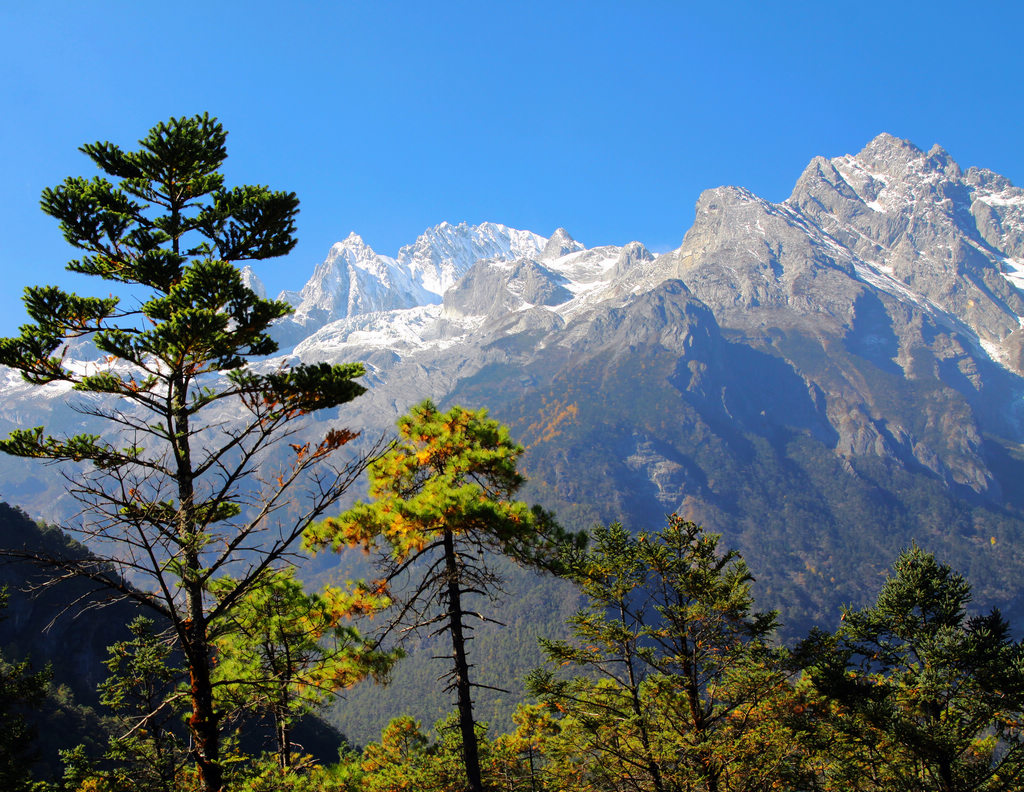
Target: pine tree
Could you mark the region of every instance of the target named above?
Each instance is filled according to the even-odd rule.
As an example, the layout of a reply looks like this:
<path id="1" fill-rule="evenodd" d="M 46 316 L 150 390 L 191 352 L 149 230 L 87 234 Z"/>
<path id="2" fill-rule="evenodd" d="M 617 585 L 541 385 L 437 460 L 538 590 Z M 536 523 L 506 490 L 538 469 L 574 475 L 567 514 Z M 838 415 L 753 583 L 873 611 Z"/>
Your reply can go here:
<path id="1" fill-rule="evenodd" d="M 844 609 L 841 628 L 835 636 L 814 635 L 804 648 L 817 661 L 810 665 L 810 676 L 818 690 L 838 704 L 824 728 L 829 758 L 828 779 L 834 789 L 866 788 L 932 790 L 939 792 L 988 792 L 1018 790 L 1024 782 L 1024 646 L 1011 638 L 1008 624 L 996 610 L 969 618 L 966 614 L 972 591 L 966 579 L 916 545 L 900 555 L 873 606 L 860 610 Z"/>
<path id="2" fill-rule="evenodd" d="M 305 527 L 338 498 L 367 462 L 361 457 L 341 467 L 320 464 L 355 435 L 335 428 L 317 441 L 293 443 L 290 455 L 281 441 L 292 439 L 302 415 L 348 402 L 364 390 L 355 380 L 364 372 L 360 364 L 311 365 L 261 370 L 250 362 L 277 349 L 267 329 L 290 310 L 286 303 L 260 298 L 247 286 L 235 262 L 282 256 L 294 247 L 296 195 L 259 186 L 226 188 L 220 169 L 226 157 L 226 131 L 206 114 L 157 124 L 132 152 L 105 141 L 81 147 L 103 176 L 69 179 L 42 194 L 42 210 L 57 219 L 66 240 L 84 253 L 66 268 L 126 287 L 137 303 L 126 307 L 118 297 L 83 297 L 54 286 L 28 287 L 24 301 L 33 323 L 22 327 L 19 337 L 0 339 L 0 361 L 39 386 L 64 383 L 83 395 L 76 408 L 100 421 L 105 433 L 51 436 L 41 427 L 16 431 L 0 444 L 2 451 L 28 458 L 91 464 L 90 470 L 69 474 L 69 489 L 87 508 L 81 529 L 96 549 L 111 552 L 105 565 L 57 557 L 35 559 L 139 600 L 172 626 L 189 678 L 192 753 L 206 791 L 215 792 L 223 786 L 219 755 L 221 714 L 216 708 L 211 677 L 214 650 L 209 629 L 233 610 L 266 571 L 278 565 Z M 103 358 L 85 368 L 65 364 L 70 341 L 89 338 Z M 211 582 L 230 572 L 237 584 L 226 596 L 212 597 Z M 269 459 L 277 459 L 278 475 L 265 475 Z"/>
<path id="3" fill-rule="evenodd" d="M 472 626 L 468 619 L 489 619 L 469 606 L 470 597 L 495 594 L 501 581 L 493 565 L 494 554 L 506 557 L 518 563 L 539 568 L 551 567 L 567 537 L 541 509 L 510 499 L 525 480 L 515 466 L 524 449 L 511 441 L 507 428 L 487 417 L 485 410 L 471 411 L 456 406 L 444 414 L 426 400 L 398 421 L 399 437 L 389 452 L 370 465 L 370 503 L 359 502 L 340 516 L 328 519 L 307 531 L 307 543 L 316 549 L 329 545 L 338 550 L 356 543 L 372 548 L 383 542 L 387 554 L 385 584 L 391 584 L 408 574 L 412 581 L 398 594 L 401 617 L 418 628 L 436 626 L 436 633 L 447 632 L 452 648 L 452 668 L 447 675 L 448 689 L 455 692 L 467 783 L 470 792 L 482 792 L 483 785 L 471 689 L 482 686 L 471 681 L 467 647 Z"/>
<path id="4" fill-rule="evenodd" d="M 746 790 L 783 778 L 793 760 L 780 735 L 772 736 L 762 726 L 776 698 L 786 696 L 790 689 L 779 653 L 768 643 L 775 627 L 775 613 L 754 611 L 748 568 L 735 551 L 719 552 L 719 536 L 706 533 L 700 526 L 672 515 L 664 530 L 632 536 L 619 524 L 595 529 L 590 549 L 569 561 L 567 575 L 581 586 L 588 605 L 569 620 L 575 641 L 540 641 L 554 666 L 575 665 L 585 673 L 568 679 L 549 669 L 539 669 L 528 677 L 528 689 L 560 717 L 559 737 L 546 741 L 552 765 L 548 770 L 562 788 L 648 792 Z"/>
<path id="5" fill-rule="evenodd" d="M 170 664 L 171 648 L 155 633 L 153 620 L 139 616 L 129 626 L 133 638 L 111 645 L 107 662 L 108 678 L 100 685 L 101 703 L 113 710 L 116 726 L 104 758 L 117 765 L 108 775 L 109 784 L 122 792 L 173 792 L 178 789 L 179 771 L 183 764 L 184 751 L 182 741 L 174 728 L 182 712 L 182 698 L 175 688 L 180 675 Z"/>
<path id="6" fill-rule="evenodd" d="M 262 583 L 254 587 L 215 629 L 218 661 L 214 674 L 218 700 L 224 703 L 226 709 L 269 714 L 274 722 L 279 767 L 291 767 L 291 727 L 297 718 L 315 710 L 338 692 L 370 676 L 382 680 L 402 652 L 379 650 L 374 642 L 362 637 L 354 626 L 345 622 L 359 616 L 371 615 L 389 605 L 386 599 L 358 585 L 347 589 L 329 586 L 318 592 L 306 593 L 290 568 L 268 573 Z M 233 592 L 237 581 L 222 578 L 213 591 L 221 597 Z"/>

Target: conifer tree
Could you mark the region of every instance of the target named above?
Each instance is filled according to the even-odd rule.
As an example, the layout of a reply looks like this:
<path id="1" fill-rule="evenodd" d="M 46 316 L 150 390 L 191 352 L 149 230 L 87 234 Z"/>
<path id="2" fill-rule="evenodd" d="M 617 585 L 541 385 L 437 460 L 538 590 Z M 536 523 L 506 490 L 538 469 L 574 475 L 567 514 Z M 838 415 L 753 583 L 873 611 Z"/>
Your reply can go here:
<path id="1" fill-rule="evenodd" d="M 707 533 L 700 526 L 672 515 L 663 530 L 631 536 L 620 524 L 595 529 L 591 548 L 567 561 L 567 575 L 581 586 L 588 605 L 569 620 L 576 640 L 541 640 L 542 648 L 555 666 L 576 665 L 586 673 L 568 679 L 549 669 L 535 670 L 526 681 L 531 692 L 560 716 L 560 736 L 547 741 L 553 764 L 549 771 L 563 788 L 652 792 L 747 790 L 761 788 L 786 776 L 793 758 L 778 734 L 769 740 L 758 728 L 764 709 L 790 689 L 779 653 L 769 645 L 775 625 L 775 613 L 754 611 L 748 568 L 735 551 L 719 552 L 719 536 Z"/>
<path id="2" fill-rule="evenodd" d="M 472 411 L 457 406 L 443 414 L 428 400 L 418 405 L 398 421 L 399 436 L 390 451 L 370 465 L 370 503 L 359 502 L 340 516 L 328 519 L 306 531 L 306 541 L 312 548 L 385 545 L 385 584 L 391 585 L 407 574 L 410 580 L 395 594 L 402 617 L 413 627 L 436 627 L 436 633 L 448 633 L 452 649 L 448 689 L 455 692 L 467 785 L 471 792 L 484 790 L 473 710 L 472 688 L 484 686 L 471 681 L 467 647 L 473 619 L 489 620 L 487 616 L 470 608 L 470 597 L 494 594 L 501 582 L 493 563 L 495 554 L 532 567 L 549 568 L 555 564 L 561 546 L 570 539 L 542 509 L 511 499 L 525 480 L 515 466 L 524 449 L 513 442 L 506 427 L 487 417 L 486 410 Z"/>
<path id="3" fill-rule="evenodd" d="M 206 791 L 222 789 L 218 711 L 211 678 L 214 649 L 210 632 L 287 553 L 304 528 L 338 498 L 365 466 L 365 457 L 334 467 L 327 458 L 356 435 L 334 428 L 317 440 L 291 443 L 302 415 L 348 402 L 364 390 L 355 380 L 364 372 L 360 364 L 322 364 L 266 369 L 250 363 L 276 350 L 267 329 L 291 310 L 286 303 L 261 298 L 249 288 L 235 263 L 283 255 L 293 248 L 297 196 L 260 186 L 226 187 L 220 169 L 226 157 L 226 131 L 206 114 L 158 123 L 132 152 L 106 141 L 81 147 L 103 175 L 93 178 L 71 178 L 42 193 L 42 209 L 58 221 L 66 240 L 83 254 L 66 268 L 123 286 L 133 298 L 79 296 L 53 285 L 26 288 L 25 303 L 32 323 L 22 327 L 19 337 L 0 339 L 0 361 L 39 386 L 63 384 L 84 395 L 75 406 L 110 431 L 53 437 L 42 427 L 15 431 L 0 444 L 2 451 L 28 458 L 90 464 L 88 470 L 69 475 L 69 489 L 87 507 L 81 529 L 96 549 L 111 552 L 106 564 L 56 557 L 36 559 L 139 600 L 172 626 L 189 676 L 191 749 Z M 84 368 L 67 364 L 70 342 L 88 338 L 102 357 Z M 237 583 L 225 596 L 213 597 L 211 582 L 229 573 Z M 278 474 L 265 475 L 271 458 Z"/>
<path id="4" fill-rule="evenodd" d="M 114 712 L 115 728 L 121 732 L 112 734 L 105 758 L 116 764 L 107 777 L 110 785 L 122 792 L 173 792 L 177 789 L 184 751 L 180 735 L 175 733 L 174 724 L 182 710 L 182 697 L 175 687 L 180 675 L 170 664 L 171 649 L 153 630 L 153 620 L 139 616 L 128 626 L 133 638 L 112 644 L 106 664 L 109 676 L 100 686 L 100 702 Z"/>
<path id="5" fill-rule="evenodd" d="M 291 568 L 267 573 L 260 584 L 253 587 L 215 630 L 218 661 L 214 674 L 218 698 L 229 709 L 269 714 L 274 722 L 279 767 L 291 767 L 291 729 L 295 720 L 322 705 L 338 691 L 349 687 L 368 676 L 381 680 L 401 655 L 400 650 L 380 651 L 372 640 L 363 638 L 348 620 L 387 608 L 388 600 L 358 585 L 345 589 L 329 586 L 318 592 L 307 593 Z M 217 581 L 214 593 L 223 597 L 233 591 L 237 581 L 227 578 Z"/>
<path id="6" fill-rule="evenodd" d="M 972 588 L 962 576 L 915 545 L 900 555 L 873 606 L 860 610 L 844 609 L 841 629 L 833 637 L 815 633 L 804 648 L 816 661 L 810 667 L 810 676 L 818 690 L 838 704 L 824 728 L 829 760 L 826 776 L 829 789 L 858 789 L 870 778 L 868 788 L 903 789 L 942 792 L 1005 792 L 1021 789 L 1024 782 L 1024 645 L 1012 639 L 1008 624 L 996 610 L 970 617 L 966 614 Z"/>

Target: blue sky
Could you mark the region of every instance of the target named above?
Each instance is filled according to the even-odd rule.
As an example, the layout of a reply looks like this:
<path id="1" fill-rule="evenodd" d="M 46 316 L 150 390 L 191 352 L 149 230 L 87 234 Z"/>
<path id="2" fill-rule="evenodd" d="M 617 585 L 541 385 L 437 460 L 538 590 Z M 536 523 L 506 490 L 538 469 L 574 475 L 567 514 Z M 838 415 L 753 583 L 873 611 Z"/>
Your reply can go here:
<path id="1" fill-rule="evenodd" d="M 57 283 L 88 293 L 107 293 L 103 284 L 72 278 L 62 268 L 71 255 L 53 221 L 38 210 L 39 192 L 71 175 L 94 175 L 78 145 L 108 139 L 129 147 L 158 120 L 209 110 L 229 129 L 228 183 L 262 183 L 300 196 L 299 245 L 289 257 L 256 266 L 271 291 L 301 287 L 332 243 L 355 231 L 380 253 L 391 254 L 440 221 L 493 221 L 547 235 L 560 225 L 588 246 L 639 240 L 658 252 L 679 245 L 703 188 L 739 184 L 770 200 L 783 200 L 812 156 L 854 153 L 882 130 L 909 139 L 924 149 L 940 142 L 961 165 L 990 167 L 1024 186 L 1024 73 L 1019 60 L 1024 21 L 1021 2 L 787 2 L 484 2 L 230 2 L 5 2 L 0 13 L 0 334 L 11 335 L 24 319 L 19 293 L 29 283 Z"/>

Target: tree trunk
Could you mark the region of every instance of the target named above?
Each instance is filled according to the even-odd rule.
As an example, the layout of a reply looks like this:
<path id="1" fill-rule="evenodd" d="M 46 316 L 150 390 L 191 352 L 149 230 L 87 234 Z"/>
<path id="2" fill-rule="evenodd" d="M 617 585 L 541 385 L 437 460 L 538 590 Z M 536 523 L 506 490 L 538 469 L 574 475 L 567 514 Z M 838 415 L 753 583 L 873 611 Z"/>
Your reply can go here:
<path id="1" fill-rule="evenodd" d="M 644 758 L 648 766 L 655 792 L 664 792 L 665 788 L 658 763 L 655 759 L 651 748 L 647 726 L 647 719 L 644 714 L 639 697 L 640 682 L 634 667 L 633 658 L 634 650 L 624 641 L 621 651 L 626 663 L 628 678 L 631 708 L 639 729 Z M 626 615 L 624 606 L 620 601 L 619 608 L 620 623 L 626 628 Z"/>
<path id="2" fill-rule="evenodd" d="M 453 683 L 457 693 L 459 721 L 463 747 L 463 755 L 467 778 L 468 792 L 483 792 L 478 746 L 474 726 L 469 669 L 463 631 L 461 600 L 461 591 L 459 583 L 459 563 L 454 547 L 454 540 L 450 531 L 446 530 L 444 536 L 444 545 L 447 581 L 448 614 L 452 643 L 454 667 L 453 672 Z"/>
<path id="3" fill-rule="evenodd" d="M 201 581 L 201 564 L 192 467 L 191 463 L 188 413 L 185 408 L 188 387 L 185 378 L 172 379 L 169 395 L 174 427 L 173 435 L 179 500 L 178 515 L 178 535 L 183 551 L 182 585 L 186 593 L 187 614 L 183 631 L 183 649 L 189 664 L 192 713 L 189 718 L 189 726 L 194 742 L 194 754 L 204 792 L 221 792 L 223 783 L 222 770 L 219 761 L 219 725 L 213 699 L 213 687 L 210 673 L 211 651 L 204 609 L 204 593 Z"/>
<path id="4" fill-rule="evenodd" d="M 288 769 L 291 763 L 290 740 L 290 734 L 287 705 L 280 707 L 274 707 L 273 711 L 273 715 L 275 722 L 275 729 L 278 748 L 278 764 L 283 769 Z"/>
<path id="5" fill-rule="evenodd" d="M 186 650 L 189 656 L 192 712 L 189 719 L 189 726 L 193 737 L 195 758 L 204 792 L 221 792 L 223 783 L 222 770 L 219 760 L 219 734 L 218 717 L 214 707 L 209 667 L 209 647 L 205 632 L 205 625 L 200 617 L 199 624 L 188 624 L 189 644 Z"/>

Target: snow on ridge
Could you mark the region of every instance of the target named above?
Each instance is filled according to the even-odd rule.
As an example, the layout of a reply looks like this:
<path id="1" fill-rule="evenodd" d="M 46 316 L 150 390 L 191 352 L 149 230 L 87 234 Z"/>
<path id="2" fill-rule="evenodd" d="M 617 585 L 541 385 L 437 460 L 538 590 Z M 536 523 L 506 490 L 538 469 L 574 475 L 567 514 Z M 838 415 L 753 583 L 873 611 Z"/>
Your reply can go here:
<path id="1" fill-rule="evenodd" d="M 993 361 L 1007 369 L 1012 370 L 1010 362 L 1011 356 L 1005 348 L 993 342 L 983 339 L 979 339 L 978 342 L 981 348 Z"/>
<path id="2" fill-rule="evenodd" d="M 312 350 L 322 351 L 327 348 L 337 348 L 362 342 L 385 348 L 400 346 L 418 346 L 422 340 L 422 333 L 418 331 L 423 325 L 437 318 L 440 306 L 433 305 L 368 313 L 340 319 L 323 327 L 298 344 L 293 351 L 301 360 Z"/>
<path id="3" fill-rule="evenodd" d="M 1007 257 L 1001 260 L 1004 266 L 1001 272 L 1004 278 L 1017 288 L 1024 291 L 1024 258 L 1015 258 Z"/>
<path id="4" fill-rule="evenodd" d="M 375 253 L 355 232 L 334 245 L 300 293 L 288 295 L 295 308 L 290 336 L 299 342 L 340 320 L 378 312 L 398 311 L 440 303 L 443 295 L 478 262 L 485 261 L 495 268 L 512 270 L 519 261 L 531 260 L 568 280 L 565 287 L 576 296 L 601 290 L 615 275 L 619 261 L 631 247 L 606 246 L 589 250 L 560 228 L 550 238 L 489 221 L 478 225 L 442 223 L 421 233 L 413 243 L 402 247 L 395 258 Z M 357 332 L 354 326 L 341 322 L 331 333 L 350 327 L 349 332 Z"/>
<path id="5" fill-rule="evenodd" d="M 890 186 L 891 177 L 883 171 L 870 167 L 855 155 L 846 155 L 830 160 L 831 164 L 866 206 L 874 211 L 885 213 L 894 208 L 895 193 Z"/>
<path id="6" fill-rule="evenodd" d="M 540 256 L 548 240 L 530 232 L 518 232 L 497 224 L 478 226 L 441 224 L 420 236 L 415 244 L 403 248 L 395 262 L 400 266 L 405 262 L 413 266 L 420 265 L 427 274 L 436 273 L 461 276 L 474 264 L 485 261 L 490 268 L 511 273 L 519 262 L 533 261 L 564 279 L 563 285 L 573 296 L 563 304 L 543 307 L 521 299 L 516 310 L 542 309 L 568 317 L 584 312 L 606 297 L 622 258 L 632 251 L 629 245 L 621 247 L 611 245 L 587 249 L 576 243 L 570 252 L 553 258 Z M 432 302 L 421 306 L 400 306 L 340 316 L 311 333 L 294 347 L 293 354 L 303 360 L 338 358 L 371 348 L 389 350 L 405 356 L 418 350 L 447 348 L 480 327 L 486 317 L 473 314 L 455 316 L 445 312 L 440 304 Z M 476 253 L 494 253 L 498 255 L 470 260 Z M 509 292 L 516 294 L 518 284 L 508 283 Z"/>
<path id="7" fill-rule="evenodd" d="M 545 261 L 544 265 L 550 270 L 566 278 L 570 282 L 564 285 L 573 293 L 592 289 L 594 282 L 604 282 L 613 269 L 624 248 L 610 245 L 589 249 L 584 249 L 572 252 L 554 259 Z"/>
<path id="8" fill-rule="evenodd" d="M 403 309 L 440 302 L 442 296 L 477 260 L 491 258 L 509 260 L 525 256 L 536 257 L 548 240 L 532 232 L 520 231 L 492 222 L 471 226 L 464 222 L 456 225 L 445 222 L 427 230 L 411 245 L 404 246 L 395 258 L 377 253 L 355 232 L 332 246 L 326 259 L 316 266 L 313 275 L 299 293 L 281 293 L 296 309 L 292 322 L 306 334 L 338 319 L 381 310 Z"/>
<path id="9" fill-rule="evenodd" d="M 243 285 L 250 289 L 261 299 L 266 299 L 266 290 L 264 285 L 260 279 L 249 265 L 245 265 L 240 271 L 240 275 Z"/>
<path id="10" fill-rule="evenodd" d="M 1004 190 L 998 193 L 984 193 L 979 191 L 974 197 L 990 206 L 1020 206 L 1024 207 L 1024 191 L 1017 188 L 1013 188 L 1009 190 Z"/>
<path id="11" fill-rule="evenodd" d="M 446 221 L 422 233 L 415 242 L 400 249 L 396 259 L 425 290 L 440 298 L 478 260 L 495 259 L 504 261 L 538 257 L 548 240 L 532 232 L 509 228 L 501 224 L 486 222 L 473 226 L 463 222 L 453 225 Z"/>
<path id="12" fill-rule="evenodd" d="M 345 359 L 364 353 L 367 349 L 386 350 L 405 355 L 428 349 L 444 349 L 465 339 L 466 335 L 480 327 L 485 317 L 470 316 L 457 319 L 447 316 L 442 317 L 442 307 L 439 303 L 424 306 L 363 314 L 338 320 L 323 327 L 299 343 L 290 354 L 304 362 Z"/>

